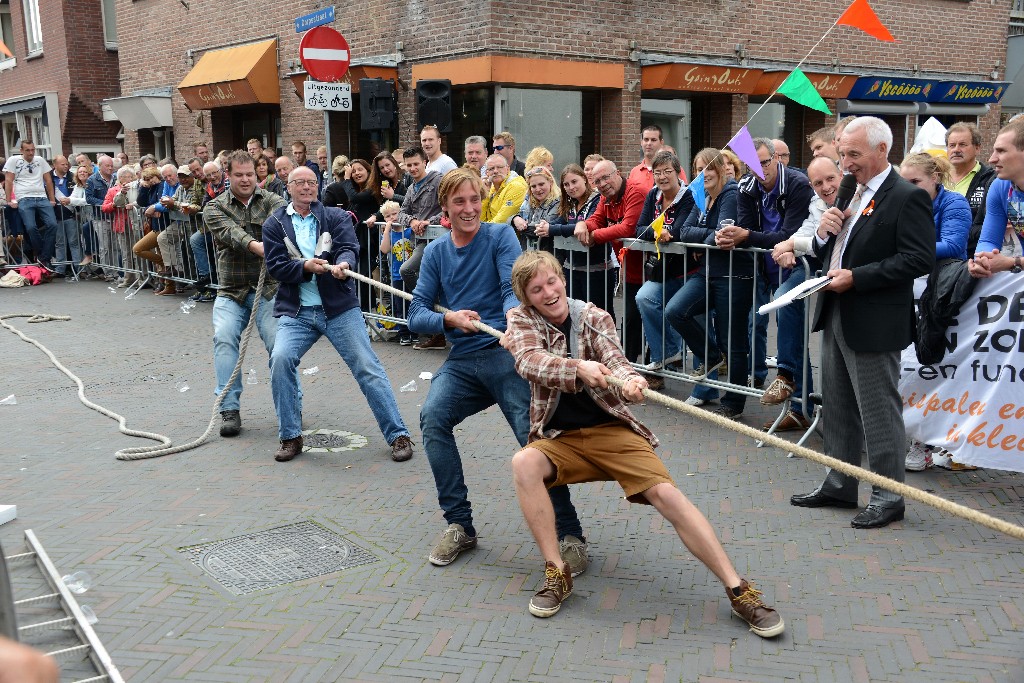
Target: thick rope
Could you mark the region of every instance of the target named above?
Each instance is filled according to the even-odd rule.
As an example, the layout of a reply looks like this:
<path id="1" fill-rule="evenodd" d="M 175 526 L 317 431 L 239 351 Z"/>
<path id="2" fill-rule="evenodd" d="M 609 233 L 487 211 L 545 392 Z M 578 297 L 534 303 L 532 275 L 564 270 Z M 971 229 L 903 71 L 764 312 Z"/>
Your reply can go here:
<path id="1" fill-rule="evenodd" d="M 772 434 L 768 434 L 744 424 L 719 416 L 650 389 L 644 389 L 644 396 L 650 400 L 698 419 L 706 420 L 721 428 L 731 430 L 755 440 L 763 442 L 826 466 L 844 474 L 918 502 L 928 505 L 948 514 L 962 518 L 1020 540 L 1024 540 L 1024 527 L 1006 521 L 953 502 L 919 489 L 788 441 Z M 354 272 L 350 272 L 349 276 L 411 301 L 412 295 Z M 477 328 L 499 339 L 503 336 L 502 332 L 483 323 L 475 322 Z M 624 383 L 617 377 L 607 376 L 608 383 L 621 389 Z M 434 306 L 437 311 L 444 313 L 450 311 L 440 306 Z"/>
<path id="2" fill-rule="evenodd" d="M 0 316 L 0 325 L 19 336 L 23 340 L 39 348 L 59 370 L 75 382 L 79 399 L 85 406 L 118 422 L 120 432 L 128 436 L 143 438 L 160 442 L 160 445 L 121 449 L 115 453 L 116 459 L 129 461 L 153 458 L 182 452 L 196 448 L 204 443 L 213 431 L 217 422 L 220 407 L 227 393 L 227 388 L 231 386 L 239 376 L 261 301 L 267 268 L 262 267 L 258 281 L 252 309 L 248 323 L 242 334 L 239 350 L 239 359 L 229 379 L 214 404 L 210 420 L 204 433 L 198 439 L 175 447 L 169 438 L 161 434 L 132 429 L 127 426 L 126 418 L 119 414 L 89 400 L 85 395 L 84 385 L 80 378 L 63 365 L 48 348 L 36 340 L 29 337 L 3 320 L 11 318 L 28 318 L 29 323 L 70 320 L 71 316 L 19 313 Z"/>

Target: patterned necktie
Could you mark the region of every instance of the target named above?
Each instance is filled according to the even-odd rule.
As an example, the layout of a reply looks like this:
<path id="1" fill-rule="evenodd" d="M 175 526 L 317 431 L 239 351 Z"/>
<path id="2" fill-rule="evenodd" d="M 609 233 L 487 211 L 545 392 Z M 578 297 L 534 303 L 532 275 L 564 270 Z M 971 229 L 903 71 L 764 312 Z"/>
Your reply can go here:
<path id="1" fill-rule="evenodd" d="M 866 185 L 858 184 L 855 194 L 851 202 L 851 214 L 845 221 L 837 237 L 830 260 L 829 266 L 829 270 L 835 270 L 840 268 L 841 259 L 850 230 L 859 217 L 860 205 L 863 194 L 866 189 Z"/>

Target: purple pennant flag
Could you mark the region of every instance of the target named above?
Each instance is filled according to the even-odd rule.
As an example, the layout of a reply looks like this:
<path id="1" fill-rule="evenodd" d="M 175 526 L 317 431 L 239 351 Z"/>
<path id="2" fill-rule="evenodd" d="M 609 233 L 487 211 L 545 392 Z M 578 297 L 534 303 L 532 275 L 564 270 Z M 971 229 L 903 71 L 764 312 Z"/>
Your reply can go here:
<path id="1" fill-rule="evenodd" d="M 751 136 L 745 124 L 727 144 L 738 157 L 744 163 L 749 167 L 749 169 L 764 181 L 764 173 Z"/>

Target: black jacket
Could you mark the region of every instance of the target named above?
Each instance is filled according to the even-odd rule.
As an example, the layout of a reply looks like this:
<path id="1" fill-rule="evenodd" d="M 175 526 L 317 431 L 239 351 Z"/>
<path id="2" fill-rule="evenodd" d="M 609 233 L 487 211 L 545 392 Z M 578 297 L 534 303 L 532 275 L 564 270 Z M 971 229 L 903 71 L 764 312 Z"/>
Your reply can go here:
<path id="1" fill-rule="evenodd" d="M 739 181 L 739 193 L 737 199 L 737 225 L 756 232 L 751 232 L 744 246 L 771 249 L 777 244 L 790 238 L 800 227 L 809 214 L 809 205 L 815 195 L 806 176 L 798 170 L 780 164 L 778 176 L 779 191 L 776 200 L 776 209 L 782 218 L 778 230 L 771 232 L 764 232 L 761 207 L 763 198 L 766 193 L 755 175 L 748 174 Z M 773 281 L 777 281 L 778 267 L 769 255 L 765 254 L 758 260 L 761 272 L 767 271 Z"/>
<path id="2" fill-rule="evenodd" d="M 686 254 L 678 254 L 662 253 L 660 260 L 656 254 L 648 254 L 646 268 L 648 279 L 660 282 L 680 277 L 697 269 L 704 254 L 702 250 L 688 250 Z M 648 193 L 637 226 L 637 239 L 654 240 L 655 236 L 649 225 L 661 214 L 662 191 L 656 185 Z M 677 222 L 681 224 L 690 214 L 695 205 L 692 193 L 680 188 L 680 194 L 673 203 L 665 212 L 665 227 L 675 240 L 679 230 Z"/>
<path id="3" fill-rule="evenodd" d="M 986 212 L 986 203 L 988 190 L 992 182 L 997 176 L 994 168 L 981 164 L 981 167 L 972 180 L 965 195 L 970 206 L 973 220 L 967 243 L 967 253 L 969 258 L 973 257 L 979 241 Z"/>
<path id="4" fill-rule="evenodd" d="M 929 276 L 927 285 L 921 297 L 918 307 L 916 351 L 917 358 L 922 365 L 933 365 L 941 362 L 947 350 L 945 334 L 946 330 L 956 317 L 964 303 L 972 296 L 978 280 L 970 275 L 966 262 L 955 259 L 946 259 L 938 264 Z"/>

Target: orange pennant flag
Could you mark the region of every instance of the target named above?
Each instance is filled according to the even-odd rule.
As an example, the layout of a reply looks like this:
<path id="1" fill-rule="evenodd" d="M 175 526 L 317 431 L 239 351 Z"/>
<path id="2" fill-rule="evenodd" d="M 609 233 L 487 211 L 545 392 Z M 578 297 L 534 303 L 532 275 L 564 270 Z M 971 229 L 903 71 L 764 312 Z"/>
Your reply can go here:
<path id="1" fill-rule="evenodd" d="M 869 4 L 867 0 L 854 0 L 837 21 L 837 25 L 845 25 L 859 29 L 879 40 L 890 42 L 898 42 L 883 24 Z"/>
<path id="2" fill-rule="evenodd" d="M 12 58 L 15 56 L 13 54 L 2 40 L 0 40 L 0 54 L 6 55 L 8 58 Z"/>

